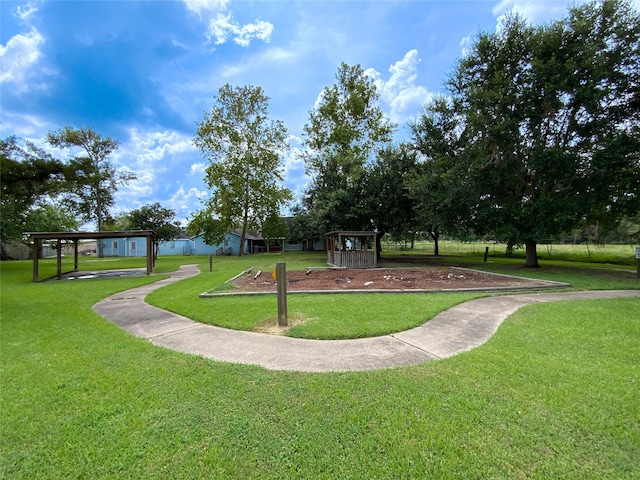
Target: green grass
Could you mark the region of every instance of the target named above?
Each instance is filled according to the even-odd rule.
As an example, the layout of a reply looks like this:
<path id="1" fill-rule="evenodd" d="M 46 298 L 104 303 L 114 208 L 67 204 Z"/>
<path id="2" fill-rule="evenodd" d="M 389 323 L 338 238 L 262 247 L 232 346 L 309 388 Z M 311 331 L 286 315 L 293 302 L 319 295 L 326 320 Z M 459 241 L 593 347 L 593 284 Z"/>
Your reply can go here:
<path id="1" fill-rule="evenodd" d="M 479 296 L 478 294 L 457 294 L 437 295 L 403 294 L 401 299 L 385 294 L 320 295 L 312 294 L 289 295 L 287 301 L 289 318 L 304 319 L 304 323 L 292 327 L 286 335 L 300 338 L 337 339 L 371 337 L 405 330 L 419 325 L 451 306 Z M 227 328 L 252 331 L 266 323 L 277 324 L 277 300 L 275 295 L 269 295 L 196 299 L 191 296 L 191 305 L 185 307 L 180 304 L 193 287 L 187 286 L 188 290 L 172 289 L 169 294 L 161 292 L 149 296 L 149 301 L 164 308 L 179 312 L 199 321 Z"/>
<path id="2" fill-rule="evenodd" d="M 0 344 L 0 477 L 5 478 L 222 478 L 506 478 L 634 479 L 640 476 L 640 298 L 530 305 L 513 314 L 484 346 L 446 360 L 389 370 L 367 372 L 317 374 L 267 371 L 258 367 L 220 363 L 159 348 L 144 340 L 135 338 L 93 313 L 91 306 L 105 296 L 152 280 L 146 277 L 32 284 L 30 262 L 1 263 Z M 223 262 L 238 262 L 239 270 L 255 259 L 224 259 L 209 274 L 206 259 L 183 258 L 182 263 L 197 263 L 212 283 L 223 282 Z M 589 277 L 591 270 L 578 268 L 572 275 Z"/>

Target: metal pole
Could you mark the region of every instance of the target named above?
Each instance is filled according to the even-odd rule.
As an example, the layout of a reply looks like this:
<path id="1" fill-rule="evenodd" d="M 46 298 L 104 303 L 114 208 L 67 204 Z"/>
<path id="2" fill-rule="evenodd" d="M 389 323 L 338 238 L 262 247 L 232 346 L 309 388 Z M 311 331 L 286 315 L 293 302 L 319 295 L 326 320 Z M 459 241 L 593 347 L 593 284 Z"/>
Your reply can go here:
<path id="1" fill-rule="evenodd" d="M 278 302 L 278 326 L 287 326 L 287 303 L 286 280 L 286 263 L 277 263 L 276 266 L 277 298 Z"/>

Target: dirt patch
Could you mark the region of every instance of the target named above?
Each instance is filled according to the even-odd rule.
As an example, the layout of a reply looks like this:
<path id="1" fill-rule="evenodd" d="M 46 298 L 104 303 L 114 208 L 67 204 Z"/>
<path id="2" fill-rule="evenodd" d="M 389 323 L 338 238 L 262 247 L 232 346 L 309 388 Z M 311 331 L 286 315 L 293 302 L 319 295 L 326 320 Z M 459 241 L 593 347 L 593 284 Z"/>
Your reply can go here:
<path id="1" fill-rule="evenodd" d="M 305 323 L 306 319 L 300 314 L 293 314 L 288 316 L 287 321 L 287 326 L 279 326 L 277 317 L 270 318 L 255 326 L 256 327 L 252 330 L 258 333 L 263 333 L 273 335 L 284 335 L 293 327 Z"/>
<path id="2" fill-rule="evenodd" d="M 445 268 L 386 268 L 364 269 L 312 269 L 304 271 L 287 271 L 286 276 L 288 291 L 318 290 L 444 290 L 496 288 L 514 288 L 544 286 L 548 285 L 546 282 L 494 274 L 465 269 L 444 267 Z M 256 270 L 236 278 L 233 282 L 236 291 L 276 291 L 276 283 L 271 275 L 271 271 L 264 271 L 258 275 Z"/>

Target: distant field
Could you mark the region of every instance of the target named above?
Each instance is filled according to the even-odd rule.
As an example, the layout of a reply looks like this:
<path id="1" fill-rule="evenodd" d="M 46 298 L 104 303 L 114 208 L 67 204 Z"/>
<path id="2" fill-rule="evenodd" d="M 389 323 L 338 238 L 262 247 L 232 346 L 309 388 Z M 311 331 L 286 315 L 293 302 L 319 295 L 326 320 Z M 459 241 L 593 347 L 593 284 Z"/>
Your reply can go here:
<path id="1" fill-rule="evenodd" d="M 537 248 L 538 258 L 542 260 L 555 260 L 632 265 L 636 262 L 635 257 L 636 245 L 602 245 L 581 243 L 583 244 L 539 244 Z M 489 257 L 505 257 L 506 244 L 489 241 L 485 242 L 464 242 L 445 240 L 441 240 L 439 244 L 439 255 L 474 255 L 483 256 L 487 247 L 489 247 Z M 409 243 L 382 242 L 383 252 L 395 252 L 425 254 L 434 254 L 434 242 L 421 241 L 414 243 L 413 249 Z M 526 249 L 522 248 L 514 248 L 513 258 L 524 258 Z"/>

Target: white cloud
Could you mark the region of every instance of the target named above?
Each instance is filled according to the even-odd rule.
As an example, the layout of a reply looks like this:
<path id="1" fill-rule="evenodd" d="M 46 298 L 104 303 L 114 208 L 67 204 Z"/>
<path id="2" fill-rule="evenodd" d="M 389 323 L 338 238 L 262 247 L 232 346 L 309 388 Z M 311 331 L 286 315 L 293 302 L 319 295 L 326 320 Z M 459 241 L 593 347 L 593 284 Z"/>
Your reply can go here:
<path id="1" fill-rule="evenodd" d="M 176 213 L 176 218 L 184 226 L 186 226 L 188 222 L 198 210 L 202 208 L 204 200 L 208 198 L 209 193 L 205 190 L 201 190 L 195 187 L 186 189 L 181 185 L 178 189 L 170 198 L 166 203 L 167 208 L 173 209 Z"/>
<path id="2" fill-rule="evenodd" d="M 532 24 L 541 24 L 552 20 L 561 18 L 567 15 L 569 7 L 584 3 L 588 0 L 577 0 L 573 1 L 565 0 L 542 1 L 538 0 L 502 0 L 492 8 L 492 13 L 497 19 L 497 28 L 498 30 L 509 12 L 520 15 L 525 19 Z"/>
<path id="3" fill-rule="evenodd" d="M 191 164 L 190 169 L 188 175 L 191 176 L 198 174 L 204 175 L 206 168 L 206 164 L 201 162 L 197 163 Z"/>
<path id="4" fill-rule="evenodd" d="M 462 57 L 463 57 L 467 56 L 470 52 L 471 51 L 471 47 L 473 44 L 473 38 L 470 36 L 466 36 L 461 39 L 459 45 L 461 49 L 461 53 Z"/>
<path id="5" fill-rule="evenodd" d="M 161 160 L 166 161 L 168 157 L 171 157 L 182 154 L 190 154 L 197 150 L 193 144 L 191 137 L 179 133 L 174 131 L 165 131 L 161 132 L 155 131 L 142 132 L 134 127 L 129 130 L 129 139 L 114 156 L 115 158 L 124 156 L 133 157 L 135 165 L 139 168 L 151 168 L 155 169 L 162 168 L 157 165 Z"/>
<path id="6" fill-rule="evenodd" d="M 233 21 L 231 14 L 225 15 L 219 12 L 215 18 L 210 20 L 208 36 L 210 43 L 212 40 L 214 44 L 219 45 L 226 43 L 229 37 L 232 37 L 234 42 L 243 47 L 249 47 L 251 40 L 256 38 L 264 41 L 269 42 L 271 34 L 273 33 L 274 27 L 270 22 L 261 21 L 240 25 Z"/>
<path id="7" fill-rule="evenodd" d="M 0 84 L 11 84 L 14 92 L 20 94 L 35 90 L 44 90 L 48 88 L 48 77 L 56 75 L 56 71 L 48 67 L 39 65 L 42 58 L 41 46 L 45 43 L 45 39 L 41 33 L 29 23 L 31 18 L 39 9 L 33 4 L 29 3 L 13 8 L 13 16 L 19 19 L 21 24 L 25 25 L 25 31 L 15 35 L 8 40 L 5 45 L 0 44 Z"/>
<path id="8" fill-rule="evenodd" d="M 122 167 L 126 165 L 126 169 L 135 173 L 138 178 L 119 188 L 116 197 L 118 204 L 129 210 L 150 202 L 159 201 L 153 198 L 165 193 L 170 186 L 167 182 L 165 177 L 169 176 L 186 177 L 191 174 L 187 165 L 193 164 L 193 157 L 198 153 L 189 136 L 173 131 L 143 131 L 134 127 L 129 129 L 129 138 L 121 144 L 118 150 L 113 153 L 111 157 L 115 165 Z M 163 205 L 167 202 L 162 201 Z"/>
<path id="9" fill-rule="evenodd" d="M 20 112 L 14 112 L 6 110 L 2 111 L 3 120 L 0 124 L 0 136 L 5 137 L 13 135 L 27 139 L 40 147 L 42 144 L 46 144 L 46 139 L 42 136 L 42 132 L 55 128 L 48 120 L 39 116 Z"/>
<path id="10" fill-rule="evenodd" d="M 382 103 L 389 107 L 389 115 L 392 121 L 398 124 L 409 119 L 418 112 L 419 108 L 430 100 L 433 95 L 426 87 L 416 84 L 418 76 L 417 67 L 420 61 L 417 50 L 413 49 L 407 52 L 403 58 L 390 66 L 388 70 L 391 75 L 387 81 L 382 79 L 380 73 L 373 69 L 368 69 L 364 72 L 372 78 L 379 92 Z"/>
<path id="11" fill-rule="evenodd" d="M 0 45 L 0 62 L 1 66 L 0 79 L 0 84 L 5 83 L 10 83 L 14 85 L 18 92 L 22 93 L 29 90 L 29 85 L 26 80 L 31 70 L 37 63 L 41 55 L 40 46 L 45 42 L 44 38 L 35 28 L 31 28 L 29 32 L 25 33 L 17 34 L 7 41 L 6 45 Z"/>
<path id="12" fill-rule="evenodd" d="M 240 24 L 234 20 L 232 14 L 227 12 L 228 0 L 183 0 L 187 9 L 197 14 L 202 22 L 206 23 L 208 28 L 207 35 L 208 43 L 219 45 L 226 43 L 230 38 L 237 44 L 243 47 L 248 47 L 253 39 L 259 39 L 268 43 L 275 27 L 270 22 L 259 20 L 252 23 Z"/>
<path id="13" fill-rule="evenodd" d="M 225 10 L 228 0 L 183 0 L 188 10 L 198 14 L 202 18 L 203 11 L 204 12 L 220 10 Z"/>
<path id="14" fill-rule="evenodd" d="M 39 9 L 35 5 L 31 3 L 27 3 L 26 5 L 20 5 L 16 7 L 14 14 L 17 18 L 19 18 L 24 22 L 28 23 L 32 14 L 34 14 Z M 39 3 L 38 1 L 34 3 Z"/>
<path id="15" fill-rule="evenodd" d="M 142 202 L 138 200 L 147 197 L 154 193 L 153 185 L 155 178 L 154 172 L 149 170 L 138 170 L 134 172 L 137 178 L 128 182 L 127 185 L 123 185 L 119 186 L 116 196 L 117 204 L 126 204 L 129 210 L 142 206 Z M 119 168 L 118 171 L 123 172 L 131 172 L 133 171 L 127 168 Z"/>

